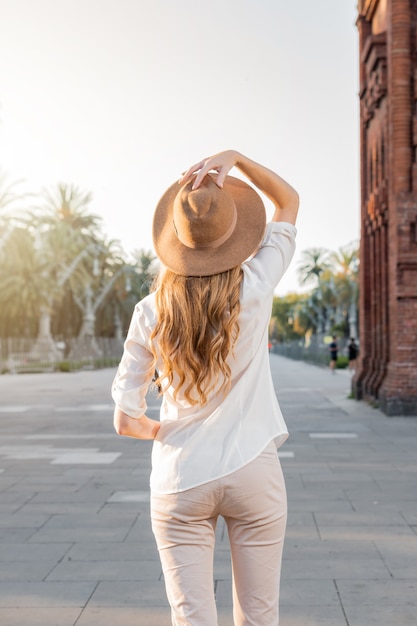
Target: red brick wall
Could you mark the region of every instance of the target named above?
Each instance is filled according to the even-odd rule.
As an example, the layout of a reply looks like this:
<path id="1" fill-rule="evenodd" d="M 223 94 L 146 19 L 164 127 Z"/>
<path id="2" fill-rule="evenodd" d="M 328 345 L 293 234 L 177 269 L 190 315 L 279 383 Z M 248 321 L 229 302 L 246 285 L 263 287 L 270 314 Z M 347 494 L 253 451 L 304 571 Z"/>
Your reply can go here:
<path id="1" fill-rule="evenodd" d="M 353 390 L 356 397 L 376 401 L 385 412 L 391 415 L 402 414 L 417 415 L 417 168 L 416 164 L 417 144 L 417 0 L 392 0 L 379 4 L 378 0 L 361 0 L 359 4 L 358 26 L 360 42 L 361 159 L 361 301 L 360 305 L 361 353 L 358 372 L 353 381 Z"/>

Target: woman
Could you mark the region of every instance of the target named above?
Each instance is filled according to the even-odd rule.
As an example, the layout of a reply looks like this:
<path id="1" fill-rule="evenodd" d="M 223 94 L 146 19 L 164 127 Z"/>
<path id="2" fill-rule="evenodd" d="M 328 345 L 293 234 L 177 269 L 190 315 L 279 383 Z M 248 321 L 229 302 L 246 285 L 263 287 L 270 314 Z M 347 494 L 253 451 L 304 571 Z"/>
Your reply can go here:
<path id="1" fill-rule="evenodd" d="M 173 626 L 216 626 L 217 618 L 213 586 L 213 556 L 217 516 L 225 518 L 230 541 L 233 573 L 233 610 L 235 626 L 277 626 L 279 619 L 278 608 L 281 561 L 286 522 L 286 492 L 276 449 L 289 435 L 277 401 L 270 372 L 268 349 L 268 328 L 274 289 L 293 257 L 298 197 L 296 191 L 277 174 L 235 151 L 225 151 L 204 160 L 189 168 L 182 178 L 165 192 L 155 211 L 153 226 L 154 247 L 163 266 L 154 292 L 136 306 L 125 345 L 125 350 L 113 386 L 115 430 L 120 434 L 141 439 L 154 439 L 151 480 L 151 519 L 163 569 Z M 147 417 L 145 396 L 156 369 L 163 398 L 159 423 Z M 265 208 L 258 193 L 244 181 L 227 175 L 234 165 L 271 200 L 276 208 L 271 222 L 266 228 Z"/>

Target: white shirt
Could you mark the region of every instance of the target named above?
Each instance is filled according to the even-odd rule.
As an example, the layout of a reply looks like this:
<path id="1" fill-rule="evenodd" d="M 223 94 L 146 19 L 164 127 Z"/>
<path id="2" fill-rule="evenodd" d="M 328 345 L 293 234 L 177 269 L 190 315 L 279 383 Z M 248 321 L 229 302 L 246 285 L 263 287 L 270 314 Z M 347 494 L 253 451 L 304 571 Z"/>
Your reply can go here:
<path id="1" fill-rule="evenodd" d="M 268 331 L 274 290 L 294 255 L 296 227 L 286 222 L 272 222 L 267 225 L 264 238 L 256 255 L 242 265 L 244 275 L 241 290 L 240 330 L 233 357 L 229 357 L 231 372 L 231 389 L 225 398 L 213 394 L 205 406 L 191 406 L 180 392 L 175 400 L 172 386 L 164 393 L 160 414 L 161 426 L 153 446 L 152 457 L 151 488 L 154 493 L 164 494 L 179 492 L 221 477 L 235 471 L 255 459 L 273 439 L 278 448 L 289 436 L 275 393 L 270 369 L 268 347 Z M 130 417 L 139 418 L 146 413 L 146 394 L 154 372 L 152 367 L 153 357 L 148 347 L 150 334 L 156 323 L 155 294 L 150 294 L 136 305 L 125 344 L 124 352 L 113 384 L 112 395 L 117 406 Z M 161 374 L 162 362 L 155 364 Z"/>

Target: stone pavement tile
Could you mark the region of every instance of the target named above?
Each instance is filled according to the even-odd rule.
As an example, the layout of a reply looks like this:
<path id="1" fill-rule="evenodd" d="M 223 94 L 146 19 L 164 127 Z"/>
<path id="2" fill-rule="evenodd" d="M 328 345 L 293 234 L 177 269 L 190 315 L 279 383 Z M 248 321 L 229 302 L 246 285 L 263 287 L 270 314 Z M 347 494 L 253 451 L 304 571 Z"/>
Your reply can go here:
<path id="1" fill-rule="evenodd" d="M 81 503 L 90 505 L 101 504 L 106 501 L 112 493 L 112 489 L 108 487 L 102 488 L 86 487 L 77 492 L 63 492 L 57 489 L 57 490 L 38 493 L 32 498 L 31 503 L 51 503 L 61 504 L 72 503 L 77 504 Z"/>
<path id="2" fill-rule="evenodd" d="M 149 503 L 131 502 L 124 502 L 123 504 L 114 502 L 107 502 L 101 506 L 99 511 L 100 515 L 107 514 L 112 514 L 116 515 L 121 511 L 135 513 L 143 518 L 143 517 L 148 516 L 149 518 Z"/>
<path id="3" fill-rule="evenodd" d="M 282 576 L 287 580 L 306 580 L 323 579 L 332 580 L 365 578 L 374 579 L 391 579 L 390 574 L 383 561 L 379 558 L 358 558 L 349 560 L 348 565 L 344 559 L 335 558 L 333 559 L 317 557 L 313 559 L 291 559 L 283 561 L 282 572 Z"/>
<path id="4" fill-rule="evenodd" d="M 403 515 L 411 513 L 412 515 L 416 511 L 417 505 L 417 501 L 398 501 L 383 497 L 377 496 L 375 498 L 375 494 L 368 494 L 368 496 L 362 496 L 359 498 L 349 498 L 353 509 L 359 513 L 366 513 L 376 511 L 382 516 L 393 511 L 397 512 L 400 511 Z"/>
<path id="5" fill-rule="evenodd" d="M 323 496 L 305 497 L 300 498 L 299 492 L 294 494 L 288 491 L 288 501 L 289 515 L 298 512 L 316 512 L 320 511 L 329 512 L 335 511 L 340 512 L 349 512 L 353 510 L 351 502 L 344 497 L 340 496 L 336 499 L 325 500 Z"/>
<path id="6" fill-rule="evenodd" d="M 234 626 L 232 611 L 232 609 L 223 609 L 218 607 L 218 626 Z"/>
<path id="7" fill-rule="evenodd" d="M 392 496 L 397 499 L 412 500 L 416 503 L 416 482 L 414 476 L 411 480 L 407 480 L 401 475 L 395 480 L 386 481 L 388 480 L 376 481 L 380 489 L 386 498 Z"/>
<path id="8" fill-rule="evenodd" d="M 71 547 L 71 544 L 59 544 L 55 543 L 47 544 L 11 543 L 7 544 L 0 544 L 0 562 L 20 562 L 41 561 L 42 559 L 51 560 L 57 562 L 62 559 Z"/>
<path id="9" fill-rule="evenodd" d="M 310 510 L 313 510 L 315 505 L 319 506 L 323 503 L 327 503 L 328 506 L 336 505 L 340 502 L 345 502 L 349 500 L 346 496 L 343 489 L 338 487 L 337 485 L 331 490 L 324 490 L 318 485 L 314 489 L 310 487 L 308 489 L 298 490 L 293 493 L 289 492 L 288 494 L 289 508 L 293 508 L 297 505 L 304 503 L 310 506 Z M 352 510 L 351 505 L 349 510 Z M 284 476 L 285 474 L 285 467 L 284 469 Z"/>
<path id="10" fill-rule="evenodd" d="M 108 581 L 100 582 L 94 592 L 89 602 L 89 606 L 96 607 L 163 607 L 168 606 L 164 584 L 163 580 L 123 581 L 114 581 Z"/>
<path id="11" fill-rule="evenodd" d="M 358 579 L 354 580 L 337 580 L 337 585 L 343 606 L 348 607 L 366 606 L 370 607 L 409 606 L 417 607 L 417 585 L 417 580 L 400 580 L 396 579 L 375 581 Z M 417 609 L 416 607 L 415 612 L 417 615 Z"/>
<path id="12" fill-rule="evenodd" d="M 157 608 L 151 607 L 147 608 L 105 607 L 96 607 L 88 606 L 82 613 L 77 622 L 77 626 L 171 626 L 170 612 L 170 608 Z"/>
<path id="13" fill-rule="evenodd" d="M 51 483 L 47 481 L 37 483 L 37 477 L 32 478 L 33 482 L 29 483 L 25 480 L 20 481 L 22 482 L 17 483 L 10 488 L 9 491 L 14 492 L 16 491 L 22 494 L 26 494 L 29 496 L 36 494 L 48 493 L 50 492 L 55 493 L 58 491 L 62 494 L 77 494 L 82 485 L 78 487 L 74 485 L 60 485 L 59 481 Z"/>
<path id="14" fill-rule="evenodd" d="M 331 606 L 327 605 L 319 606 L 284 606 L 280 606 L 280 626 L 348 626 L 342 609 L 340 606 Z"/>
<path id="15" fill-rule="evenodd" d="M 395 511 L 390 511 L 383 515 L 378 512 L 374 511 L 367 513 L 359 513 L 355 511 L 350 511 L 349 513 L 331 512 L 324 513 L 316 511 L 315 516 L 316 521 L 319 526 L 366 526 L 408 526 L 407 522 L 401 514 Z"/>
<path id="16" fill-rule="evenodd" d="M 320 538 L 317 528 L 313 525 L 309 526 L 294 525 L 292 526 L 288 526 L 286 530 L 286 539 L 289 540 L 308 540 L 306 539 L 315 540 L 313 539 L 319 540 Z"/>
<path id="17" fill-rule="evenodd" d="M 227 553 L 223 553 L 225 554 L 224 558 L 219 558 L 218 554 L 215 555 L 214 564 L 213 576 L 215 581 L 224 580 L 232 580 L 232 568 L 230 558 Z"/>
<path id="18" fill-rule="evenodd" d="M 5 473 L 7 470 L 7 468 L 3 468 L 1 469 L 0 478 L 0 492 L 3 492 L 17 484 L 21 481 L 21 476 L 17 476 L 9 474 L 10 473 Z"/>
<path id="19" fill-rule="evenodd" d="M 402 511 L 402 514 L 407 523 L 412 526 L 417 526 L 417 500 L 416 503 L 416 509 L 413 511 Z"/>
<path id="20" fill-rule="evenodd" d="M 152 559 L 159 560 L 157 549 L 155 541 L 150 541 L 146 540 L 137 542 L 91 543 L 76 543 L 68 552 L 66 559 L 74 561 L 136 561 L 142 559 L 147 560 Z"/>
<path id="21" fill-rule="evenodd" d="M 364 474 L 374 477 L 382 472 L 392 473 L 393 471 L 397 472 L 394 464 L 392 464 L 388 461 L 380 462 L 379 461 L 369 462 L 363 460 L 359 462 L 355 462 L 355 464 L 342 462 L 332 462 L 328 464 L 329 469 L 334 476 L 342 476 L 347 472 L 354 474 L 355 473 L 360 475 Z"/>
<path id="22" fill-rule="evenodd" d="M 42 488 L 44 485 L 54 487 L 57 485 L 62 489 L 66 491 L 76 491 L 83 487 L 89 480 L 89 475 L 81 476 L 68 475 L 63 472 L 57 472 L 55 468 L 50 468 L 48 464 L 44 474 L 33 476 L 27 476 L 24 482 L 26 486 L 33 486 L 37 489 Z"/>
<path id="23" fill-rule="evenodd" d="M 331 526 L 319 526 L 320 535 L 323 540 L 343 540 L 347 541 L 354 540 L 365 540 L 369 541 L 388 540 L 395 537 L 399 538 L 415 536 L 412 530 L 407 525 L 399 526 L 381 526 L 376 527 L 368 526 L 351 526 L 347 527 Z"/>
<path id="24" fill-rule="evenodd" d="M 76 622 L 81 612 L 81 608 L 67 608 L 61 607 L 58 612 L 56 608 L 41 608 L 37 607 L 35 611 L 31 608 L 0 608 L 0 624 L 7 626 L 73 626 Z"/>
<path id="25" fill-rule="evenodd" d="M 24 494 L 8 493 L 2 492 L 0 495 L 0 515 L 18 512 L 30 499 L 30 496 Z M 10 496 L 6 500 L 6 496 Z M 37 512 L 36 510 L 32 512 Z"/>
<path id="26" fill-rule="evenodd" d="M 20 543 L 28 540 L 34 533 L 35 528 L 0 528 L 0 543 Z"/>
<path id="27" fill-rule="evenodd" d="M 46 581 L 138 581 L 149 580 L 154 581 L 159 579 L 161 575 L 161 566 L 157 560 L 142 560 L 118 561 L 71 561 L 65 560 L 57 564 L 47 577 Z"/>
<path id="28" fill-rule="evenodd" d="M 416 608 L 404 606 L 389 606 L 381 607 L 377 606 L 367 607 L 362 606 L 356 607 L 347 606 L 345 610 L 348 620 L 349 626 L 415 626 L 417 622 L 417 615 Z"/>
<path id="29" fill-rule="evenodd" d="M 284 560 L 295 559 L 326 559 L 331 560 L 340 559 L 348 562 L 353 559 L 362 558 L 374 559 L 381 556 L 379 551 L 372 541 L 334 541 L 328 540 L 324 541 L 318 540 L 313 541 L 305 540 L 292 540 L 286 538 L 284 544 Z"/>
<path id="30" fill-rule="evenodd" d="M 0 582 L 29 582 L 42 581 L 46 579 L 49 573 L 56 565 L 56 559 L 40 559 L 42 560 L 30 561 L 7 562 L 0 570 Z"/>
<path id="31" fill-rule="evenodd" d="M 291 510 L 288 512 L 287 527 L 294 526 L 299 526 L 306 527 L 311 526 L 315 528 L 316 526 L 312 511 L 293 511 Z"/>
<path id="32" fill-rule="evenodd" d="M 37 543 L 56 543 L 91 542 L 103 542 L 107 541 L 112 542 L 123 541 L 126 536 L 127 531 L 126 527 L 92 527 L 82 527 L 77 526 L 73 527 L 51 528 L 47 529 L 44 527 L 30 536 L 30 542 Z"/>
<path id="33" fill-rule="evenodd" d="M 19 508 L 19 512 L 24 513 L 37 513 L 50 515 L 57 514 L 78 514 L 76 515 L 93 514 L 98 513 L 102 508 L 102 502 L 58 502 L 54 499 L 50 502 L 35 502 L 31 500 Z"/>
<path id="34" fill-rule="evenodd" d="M 147 541 L 155 543 L 155 541 L 151 526 L 150 517 L 139 517 L 133 525 L 129 531 L 125 541 L 131 543 L 129 542 Z"/>
<path id="35" fill-rule="evenodd" d="M 80 528 L 112 528 L 118 525 L 129 529 L 139 517 L 135 512 L 129 512 L 119 511 L 119 513 L 105 515 L 95 514 L 76 515 L 68 514 L 57 514 L 52 516 L 43 527 L 48 530 L 77 527 Z"/>
<path id="36" fill-rule="evenodd" d="M 399 540 L 376 541 L 375 545 L 380 555 L 391 574 L 394 578 L 403 579 L 411 578 L 417 580 L 417 536 L 414 538 L 406 538 Z"/>
<path id="37" fill-rule="evenodd" d="M 61 607 L 81 607 L 85 606 L 97 583 L 79 582 L 14 582 L 12 583 L 0 583 L 0 608 L 35 608 L 42 607 L 46 608 Z"/>
<path id="38" fill-rule="evenodd" d="M 50 517 L 46 515 L 35 514 L 31 513 L 26 514 L 19 512 L 12 514 L 3 514 L 0 518 L 0 528 L 37 528 L 45 524 Z"/>
<path id="39" fill-rule="evenodd" d="M 284 570 L 281 581 L 280 602 L 280 606 L 292 606 L 296 607 L 303 606 L 339 606 L 340 602 L 338 596 L 333 580 L 308 579 L 300 580 L 290 580 L 286 579 Z M 222 580 L 216 582 L 216 600 L 218 607 L 232 607 L 232 582 L 229 580 Z"/>
<path id="40" fill-rule="evenodd" d="M 287 492 L 294 493 L 299 490 L 301 490 L 305 488 L 303 481 L 301 472 L 297 466 L 296 470 L 292 472 L 286 464 L 285 467 L 282 459 L 281 464 L 283 467 L 283 471 L 285 471 L 285 480 Z"/>
<path id="41" fill-rule="evenodd" d="M 308 579 L 307 577 L 303 580 L 288 580 L 285 576 L 281 579 L 280 600 L 280 607 L 289 606 L 295 607 L 306 606 L 312 607 L 327 606 L 335 606 L 339 607 L 340 603 L 336 588 L 333 580 Z"/>
<path id="42" fill-rule="evenodd" d="M 216 603 L 218 607 L 232 607 L 232 582 L 230 578 L 224 579 L 215 580 L 215 591 Z"/>

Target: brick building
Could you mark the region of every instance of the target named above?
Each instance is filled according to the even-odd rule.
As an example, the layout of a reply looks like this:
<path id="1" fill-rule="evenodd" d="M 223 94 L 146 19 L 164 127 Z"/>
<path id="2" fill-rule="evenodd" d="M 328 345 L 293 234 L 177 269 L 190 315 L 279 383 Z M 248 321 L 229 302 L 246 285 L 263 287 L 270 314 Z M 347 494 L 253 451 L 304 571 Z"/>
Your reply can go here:
<path id="1" fill-rule="evenodd" d="M 360 330 L 361 352 L 358 371 L 353 381 L 354 397 L 375 400 L 387 415 L 417 415 L 417 0 L 359 0 L 357 25 L 359 32 L 360 60 L 361 174 L 361 221 Z"/>

